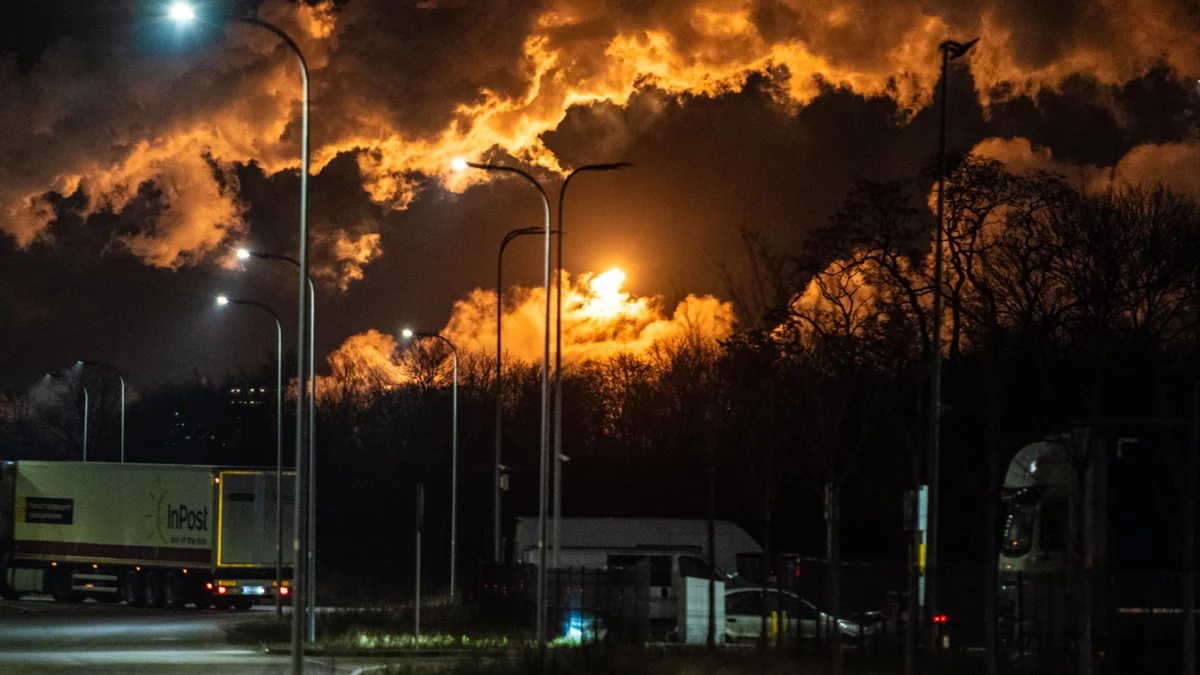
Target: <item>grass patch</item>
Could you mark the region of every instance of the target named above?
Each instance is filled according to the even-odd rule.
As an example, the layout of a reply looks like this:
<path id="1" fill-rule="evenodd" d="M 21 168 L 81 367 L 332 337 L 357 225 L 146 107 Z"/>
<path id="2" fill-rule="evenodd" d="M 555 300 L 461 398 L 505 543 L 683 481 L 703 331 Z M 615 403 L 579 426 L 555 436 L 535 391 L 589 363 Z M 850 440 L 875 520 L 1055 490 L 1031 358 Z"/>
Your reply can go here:
<path id="1" fill-rule="evenodd" d="M 557 649 L 548 650 L 545 670 L 540 670 L 537 649 L 528 648 L 513 653 L 507 658 L 466 658 L 436 666 L 421 663 L 391 664 L 385 672 L 389 675 L 414 675 L 434 672 L 446 675 L 528 675 L 542 672 L 546 675 L 832 675 L 833 669 L 828 653 L 800 655 L 774 651 L 764 653 L 751 649 L 722 648 L 709 653 L 702 647 L 652 646 L 644 649 L 625 647 Z M 903 655 L 894 653 L 845 654 L 843 675 L 903 675 Z M 928 675 L 977 675 L 986 671 L 979 656 L 948 655 L 934 668 L 918 665 L 918 672 Z M 1016 670 L 1001 663 L 1001 675 L 1032 675 L 1033 671 Z"/>
<path id="2" fill-rule="evenodd" d="M 609 648 L 599 649 L 583 647 L 572 649 L 553 649 L 548 651 L 545 673 L 551 675 L 821 675 L 833 670 L 826 661 L 816 658 L 802 658 L 780 653 L 759 653 L 752 650 L 722 649 L 710 653 L 701 648 Z M 414 675 L 418 673 L 438 672 L 447 675 L 526 675 L 539 672 L 538 655 L 536 649 L 526 649 L 508 659 L 467 659 L 432 670 L 428 664 L 391 665 L 386 672 L 390 675 Z M 848 675 L 889 675 L 902 669 L 900 662 L 894 667 L 879 668 L 876 664 L 858 663 L 848 660 L 844 672 Z"/>
<path id="3" fill-rule="evenodd" d="M 446 598 L 423 601 L 421 609 L 421 637 L 414 636 L 414 612 L 411 604 L 363 609 L 340 610 L 318 614 L 316 623 L 317 645 L 324 648 L 371 649 L 494 649 L 525 645 L 532 636 L 485 621 L 473 606 L 451 603 Z M 226 629 L 228 641 L 235 644 L 248 644 L 266 646 L 281 646 L 289 643 L 291 636 L 291 619 L 280 621 L 272 617 L 264 620 L 240 622 Z"/>

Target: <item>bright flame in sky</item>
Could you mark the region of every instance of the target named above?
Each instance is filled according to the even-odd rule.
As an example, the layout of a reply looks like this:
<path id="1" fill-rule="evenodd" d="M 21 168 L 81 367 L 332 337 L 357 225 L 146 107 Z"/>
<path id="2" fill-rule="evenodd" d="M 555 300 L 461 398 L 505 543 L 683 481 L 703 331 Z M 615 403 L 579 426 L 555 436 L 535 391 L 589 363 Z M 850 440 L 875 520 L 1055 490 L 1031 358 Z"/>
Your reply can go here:
<path id="1" fill-rule="evenodd" d="M 626 276 L 620 268 L 613 268 L 599 274 L 582 273 L 573 280 L 563 273 L 563 360 L 568 365 L 593 360 L 605 360 L 621 353 L 636 355 L 647 353 L 656 342 L 687 336 L 715 342 L 727 338 L 733 331 L 735 319 L 732 305 L 712 296 L 687 295 L 668 313 L 660 296 L 636 296 L 622 289 Z M 364 391 L 398 385 L 411 379 L 395 336 L 373 330 L 349 337 L 327 360 L 334 375 L 329 381 L 318 384 L 317 391 L 337 397 L 337 392 Z M 545 295 L 540 285 L 530 288 L 514 287 L 506 289 L 503 308 L 503 348 L 507 357 L 530 363 L 540 362 L 545 322 Z M 439 333 L 456 344 L 462 354 L 472 352 L 494 358 L 496 339 L 496 292 L 479 287 L 455 303 L 450 321 Z"/>
<path id="2" fill-rule="evenodd" d="M 589 285 L 594 298 L 591 309 L 601 316 L 612 316 L 619 313 L 629 294 L 620 289 L 626 278 L 624 272 L 617 267 L 604 272 L 590 280 Z"/>

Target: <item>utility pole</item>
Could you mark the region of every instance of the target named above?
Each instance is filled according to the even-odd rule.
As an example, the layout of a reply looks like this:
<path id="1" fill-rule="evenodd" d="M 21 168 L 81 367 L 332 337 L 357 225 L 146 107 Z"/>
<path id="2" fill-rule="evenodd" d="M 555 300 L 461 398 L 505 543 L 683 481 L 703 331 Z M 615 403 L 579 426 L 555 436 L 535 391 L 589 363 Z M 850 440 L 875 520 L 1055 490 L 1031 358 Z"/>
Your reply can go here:
<path id="1" fill-rule="evenodd" d="M 414 603 L 414 633 L 416 637 L 420 637 L 420 612 L 421 590 L 421 533 L 423 525 L 424 507 L 424 493 L 423 484 L 417 484 L 416 509 L 415 544 L 415 580 Z"/>
<path id="2" fill-rule="evenodd" d="M 945 231 L 944 202 L 946 163 L 946 138 L 949 61 L 963 57 L 979 39 L 977 38 L 964 44 L 948 40 L 939 45 L 942 57 L 942 87 L 940 107 L 939 144 L 939 170 L 934 264 L 932 334 L 931 338 L 928 435 L 929 449 L 929 518 L 927 534 L 926 573 L 926 619 L 930 632 L 928 650 L 931 656 L 936 655 L 939 639 L 939 625 L 932 620 L 937 614 L 937 601 L 940 482 L 939 478 L 940 456 L 941 391 L 943 296 L 943 243 Z"/>

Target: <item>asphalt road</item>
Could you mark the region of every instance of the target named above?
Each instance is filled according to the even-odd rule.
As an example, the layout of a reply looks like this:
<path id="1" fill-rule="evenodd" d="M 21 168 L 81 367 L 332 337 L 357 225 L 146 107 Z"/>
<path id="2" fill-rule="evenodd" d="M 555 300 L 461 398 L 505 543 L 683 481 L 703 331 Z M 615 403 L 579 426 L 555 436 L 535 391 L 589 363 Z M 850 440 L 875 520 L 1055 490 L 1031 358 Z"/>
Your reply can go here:
<path id="1" fill-rule="evenodd" d="M 132 675 L 163 674 L 272 675 L 290 673 L 290 657 L 268 655 L 259 650 L 226 643 L 224 629 L 238 622 L 263 618 L 261 612 L 269 609 L 242 612 L 209 610 L 151 610 L 89 602 L 71 605 L 35 600 L 0 601 L 0 673 L 43 675 L 52 673 Z M 382 673 L 386 662 L 380 658 L 332 659 L 323 657 L 307 659 L 306 673 L 340 675 Z"/>

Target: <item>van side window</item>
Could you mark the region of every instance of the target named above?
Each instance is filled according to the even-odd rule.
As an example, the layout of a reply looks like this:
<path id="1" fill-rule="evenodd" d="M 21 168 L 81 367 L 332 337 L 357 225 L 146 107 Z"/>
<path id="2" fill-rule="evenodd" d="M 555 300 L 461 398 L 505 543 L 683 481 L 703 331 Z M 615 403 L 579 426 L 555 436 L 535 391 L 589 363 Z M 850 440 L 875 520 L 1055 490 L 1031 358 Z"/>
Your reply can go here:
<path id="1" fill-rule="evenodd" d="M 1068 505 L 1060 500 L 1042 503 L 1042 518 L 1040 536 L 1040 548 L 1044 552 L 1064 549 L 1067 545 Z"/>
<path id="2" fill-rule="evenodd" d="M 649 585 L 656 587 L 667 587 L 672 586 L 672 566 L 671 557 L 667 555 L 655 555 L 622 554 L 620 555 L 608 555 L 608 567 L 633 567 L 644 561 L 648 561 L 650 567 L 649 574 Z"/>

